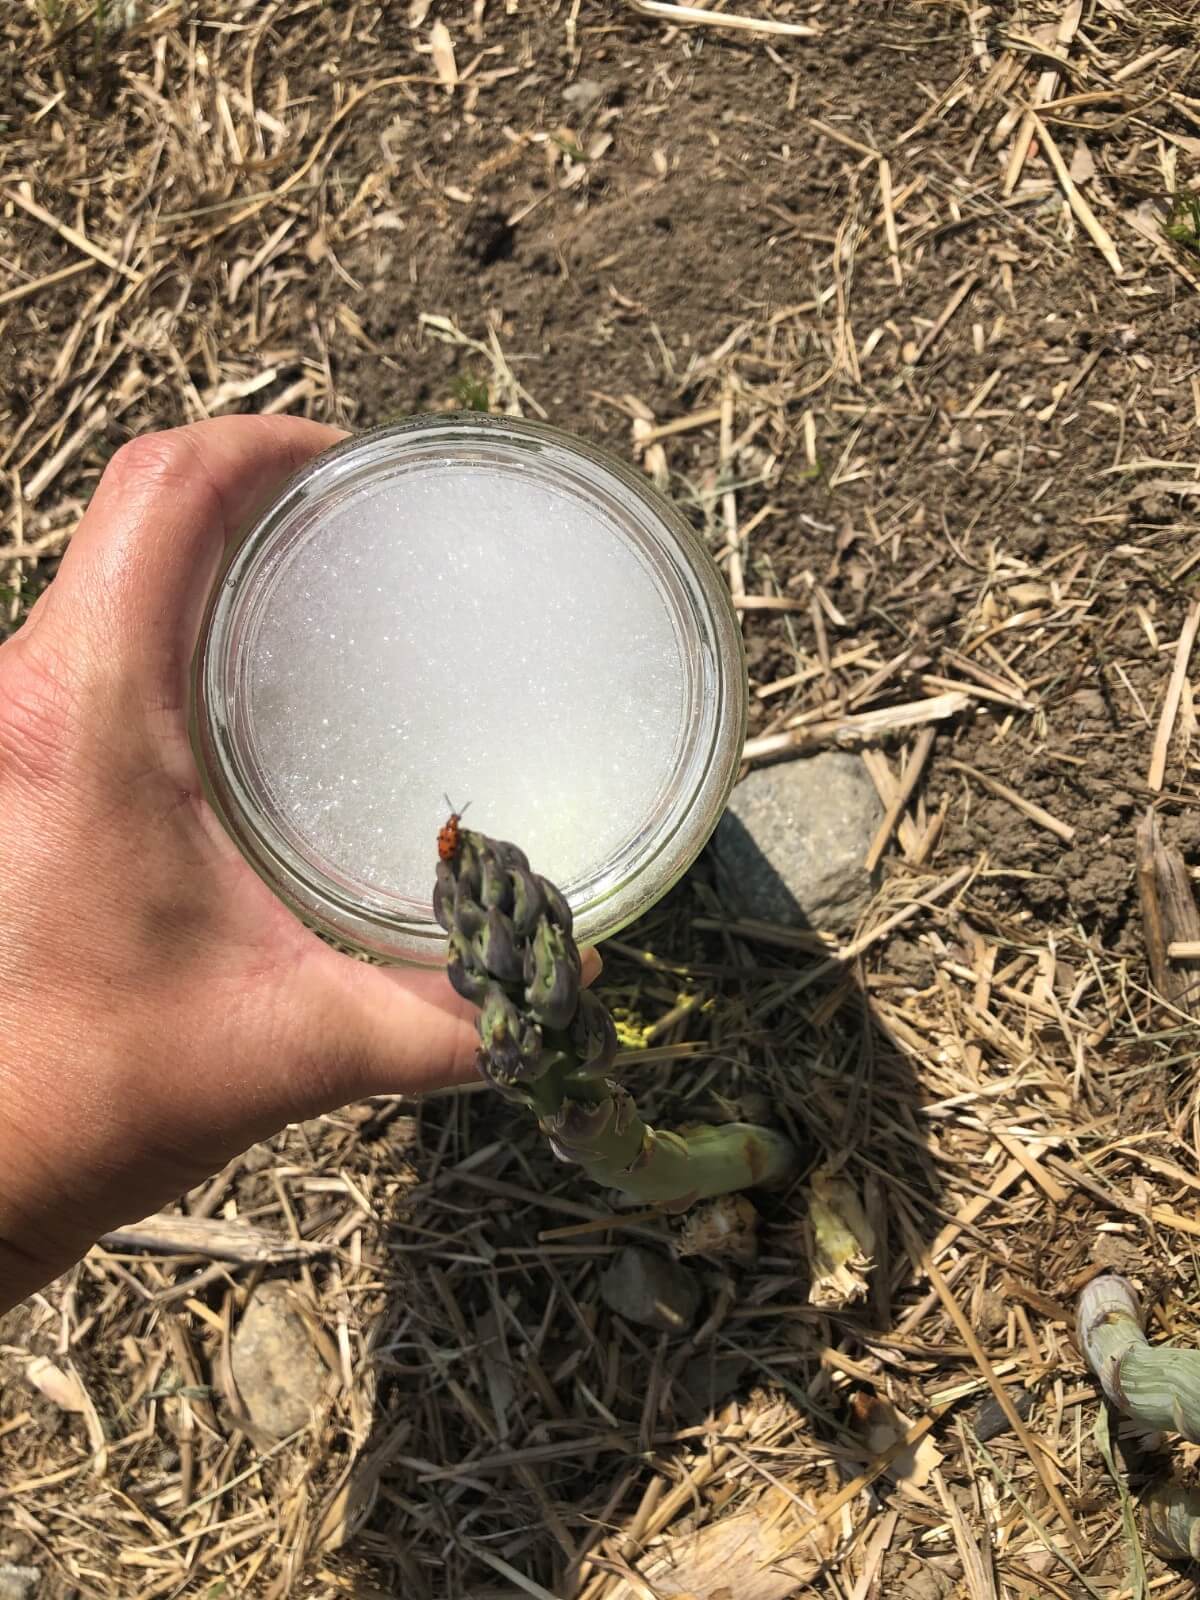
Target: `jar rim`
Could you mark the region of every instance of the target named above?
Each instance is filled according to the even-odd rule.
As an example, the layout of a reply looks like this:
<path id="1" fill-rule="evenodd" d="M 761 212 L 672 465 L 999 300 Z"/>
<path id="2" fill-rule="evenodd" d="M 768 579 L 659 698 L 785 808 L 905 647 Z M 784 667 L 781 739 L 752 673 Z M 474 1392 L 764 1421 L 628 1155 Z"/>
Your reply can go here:
<path id="1" fill-rule="evenodd" d="M 333 938 L 393 961 L 433 966 L 444 958 L 444 934 L 433 919 L 430 897 L 385 892 L 340 871 L 305 846 L 258 781 L 231 687 L 239 667 L 239 647 L 258 585 L 259 603 L 269 603 L 268 564 L 300 523 L 340 496 L 408 469 L 481 465 L 538 471 L 551 486 L 568 485 L 579 497 L 600 496 L 616 531 L 650 559 L 673 597 L 671 613 L 693 699 L 681 732 L 686 758 L 672 775 L 654 826 L 635 833 L 629 860 L 616 860 L 568 893 L 581 943 L 606 938 L 647 910 L 690 867 L 714 828 L 736 779 L 746 727 L 747 684 L 741 632 L 728 589 L 712 558 L 677 507 L 633 468 L 601 447 L 541 421 L 469 412 L 419 415 L 350 437 L 304 465 L 229 550 L 208 608 L 194 666 L 193 732 L 208 796 L 238 847 L 271 888 L 307 921 Z"/>

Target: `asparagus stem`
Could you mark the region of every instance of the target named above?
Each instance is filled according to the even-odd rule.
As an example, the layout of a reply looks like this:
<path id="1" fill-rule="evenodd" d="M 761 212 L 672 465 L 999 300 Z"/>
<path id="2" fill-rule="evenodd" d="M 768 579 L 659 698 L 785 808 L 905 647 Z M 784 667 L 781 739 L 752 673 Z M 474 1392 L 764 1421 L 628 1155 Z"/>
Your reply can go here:
<path id="1" fill-rule="evenodd" d="M 691 1127 L 673 1132 L 648 1127 L 629 1093 L 608 1075 L 617 1051 L 616 1028 L 604 1004 L 580 986 L 580 957 L 572 935 L 571 911 L 558 888 L 533 873 L 519 848 L 458 827 L 456 817 L 441 831 L 434 914 L 449 936 L 448 976 L 459 993 L 480 1007 L 479 1071 L 507 1097 L 530 1108 L 559 1159 L 579 1164 L 595 1181 L 621 1190 L 641 1202 L 682 1209 L 693 1202 L 749 1187 L 783 1184 L 796 1168 L 792 1144 L 777 1131 L 741 1123 Z"/>
<path id="2" fill-rule="evenodd" d="M 1133 1287 L 1121 1276 L 1110 1274 L 1093 1279 L 1081 1293 L 1078 1306 L 1078 1332 L 1082 1351 L 1112 1404 L 1129 1417 L 1150 1429 L 1176 1431 L 1193 1444 L 1200 1442 L 1200 1351 L 1150 1346 L 1143 1329 L 1140 1309 Z"/>
<path id="3" fill-rule="evenodd" d="M 645 1203 L 683 1209 L 696 1201 L 751 1187 L 783 1184 L 795 1168 L 795 1153 L 789 1141 L 778 1132 L 742 1123 L 693 1127 L 675 1132 L 653 1129 L 644 1123 L 629 1092 L 610 1082 L 602 1098 L 592 1103 L 566 1099 L 556 1114 L 541 1119 L 540 1125 L 560 1159 L 579 1164 L 595 1182 L 619 1189 Z"/>
<path id="4" fill-rule="evenodd" d="M 1200 1492 L 1171 1480 L 1151 1490 L 1143 1498 L 1147 1532 L 1147 1545 L 1155 1554 L 1167 1559 L 1200 1558 Z"/>

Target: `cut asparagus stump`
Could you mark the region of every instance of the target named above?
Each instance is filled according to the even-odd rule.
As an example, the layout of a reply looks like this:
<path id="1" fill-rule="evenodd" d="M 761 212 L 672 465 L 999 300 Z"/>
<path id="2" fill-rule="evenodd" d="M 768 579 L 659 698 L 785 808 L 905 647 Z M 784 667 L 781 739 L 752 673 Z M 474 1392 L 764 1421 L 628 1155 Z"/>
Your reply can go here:
<path id="1" fill-rule="evenodd" d="M 591 1178 L 643 1202 L 680 1210 L 699 1200 L 751 1187 L 783 1185 L 795 1171 L 796 1155 L 790 1140 L 774 1130 L 741 1123 L 659 1130 L 644 1123 L 630 1094 L 610 1076 L 617 1051 L 616 1030 L 606 1006 L 580 985 L 581 961 L 572 933 L 572 911 L 554 884 L 534 874 L 519 847 L 460 827 L 456 816 L 441 830 L 433 912 L 449 938 L 448 975 L 457 992 L 479 1007 L 479 1072 L 508 1098 L 530 1108 L 559 1159 L 580 1165 Z"/>
<path id="2" fill-rule="evenodd" d="M 1120 1275 L 1106 1274 L 1093 1279 L 1081 1292 L 1077 1309 L 1078 1338 L 1085 1360 L 1098 1378 L 1109 1402 L 1126 1416 L 1152 1431 L 1175 1431 L 1192 1443 L 1200 1442 L 1200 1351 L 1151 1346 L 1145 1335 L 1141 1311 L 1133 1286 Z M 1200 1492 L 1172 1479 L 1149 1490 L 1142 1498 L 1147 1547 L 1164 1559 L 1200 1558 Z"/>
<path id="3" fill-rule="evenodd" d="M 1194 1444 L 1200 1442 L 1200 1351 L 1151 1346 L 1146 1337 L 1136 1294 L 1127 1279 L 1108 1273 L 1092 1280 L 1080 1294 L 1077 1317 L 1079 1342 L 1086 1361 L 1097 1376 L 1109 1400 L 1119 1411 L 1149 1429 L 1175 1431 Z"/>

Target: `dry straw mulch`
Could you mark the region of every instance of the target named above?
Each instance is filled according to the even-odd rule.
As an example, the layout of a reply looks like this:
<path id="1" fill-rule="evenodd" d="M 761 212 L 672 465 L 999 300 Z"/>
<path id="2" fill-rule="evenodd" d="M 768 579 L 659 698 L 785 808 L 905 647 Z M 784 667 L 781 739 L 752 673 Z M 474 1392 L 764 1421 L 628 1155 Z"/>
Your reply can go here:
<path id="1" fill-rule="evenodd" d="M 794 1193 L 760 1201 L 757 1260 L 688 1256 L 706 1294 L 698 1325 L 681 1340 L 623 1324 L 599 1300 L 599 1275 L 623 1244 L 678 1245 L 678 1220 L 616 1210 L 551 1161 L 523 1123 L 481 1091 L 353 1107 L 253 1150 L 156 1227 L 113 1238 L 0 1326 L 0 1559 L 39 1567 L 47 1596 L 586 1596 L 821 1594 L 841 1600 L 1193 1594 L 1192 1580 L 1150 1560 L 1145 1581 L 1097 1435 L 1098 1395 L 1072 1344 L 1072 1296 L 1098 1262 L 1134 1272 L 1157 1303 L 1154 1334 L 1196 1339 L 1200 1106 L 1193 1065 L 1194 578 L 1200 569 L 1195 200 L 1200 108 L 1194 17 L 1161 1 L 758 4 L 756 36 L 658 4 L 170 4 L 102 11 L 46 1 L 4 13 L 0 200 L 0 579 L 10 624 L 50 574 L 107 456 L 133 431 L 240 409 L 302 412 L 356 425 L 455 400 L 551 417 L 626 450 L 686 505 L 729 577 L 752 663 L 752 761 L 860 747 L 885 804 L 879 896 L 846 941 L 732 918 L 705 869 L 608 949 L 604 992 L 623 1015 L 629 1082 L 656 1118 L 772 1115 L 794 1131 L 808 1162 Z M 327 1375 L 312 1430 L 275 1442 L 247 1419 L 230 1370 L 232 1330 L 263 1279 L 285 1279 Z M 833 1297 L 813 1278 L 812 1195 L 861 1207 L 872 1247 Z M 1123 1469 L 1137 1488 L 1165 1459 L 1132 1443 Z"/>

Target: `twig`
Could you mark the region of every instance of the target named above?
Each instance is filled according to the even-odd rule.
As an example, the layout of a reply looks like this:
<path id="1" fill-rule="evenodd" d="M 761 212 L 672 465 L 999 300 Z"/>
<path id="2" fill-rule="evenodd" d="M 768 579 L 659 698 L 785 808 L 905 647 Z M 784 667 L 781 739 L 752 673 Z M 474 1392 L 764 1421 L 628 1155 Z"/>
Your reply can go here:
<path id="1" fill-rule="evenodd" d="M 899 255 L 899 242 L 896 224 L 890 164 L 886 157 L 880 156 L 878 164 L 881 203 L 884 217 L 885 233 L 894 281 L 898 288 L 904 284 L 903 270 Z"/>
<path id="2" fill-rule="evenodd" d="M 803 612 L 809 609 L 809 602 L 792 597 L 768 595 L 740 595 L 735 592 L 733 596 L 733 604 L 738 611 L 767 611 L 791 613 Z"/>
<path id="3" fill-rule="evenodd" d="M 954 692 L 876 710 L 749 740 L 743 750 L 744 759 L 750 761 L 783 754 L 797 756 L 833 746 L 851 748 L 906 728 L 947 719 L 966 709 L 972 703 L 966 694 Z"/>
<path id="4" fill-rule="evenodd" d="M 955 760 L 947 760 L 945 764 L 949 769 L 963 773 L 997 796 L 1006 800 L 1036 824 L 1054 834 L 1066 843 L 1074 841 L 1076 831 L 1074 827 L 1059 820 L 1042 807 L 1022 796 L 1004 783 L 966 763 Z"/>
<path id="5" fill-rule="evenodd" d="M 914 918 L 921 911 L 959 887 L 975 870 L 975 863 L 968 863 L 954 872 L 877 926 L 834 953 L 806 970 L 785 992 L 788 997 L 795 995 L 829 974 L 845 967 L 882 939 Z"/>
<path id="6" fill-rule="evenodd" d="M 1196 970 L 1171 964 L 1200 957 L 1200 920 L 1186 863 L 1180 852 L 1163 844 L 1154 810 L 1148 809 L 1136 828 L 1137 879 L 1143 931 L 1153 986 L 1164 999 L 1191 1015 L 1200 1014 L 1200 991 Z"/>
<path id="7" fill-rule="evenodd" d="M 757 687 L 754 692 L 756 698 L 762 700 L 806 683 L 819 676 L 824 672 L 823 666 L 813 666 Z M 855 664 L 873 655 L 876 647 L 873 643 L 859 646 L 849 651 L 840 652 L 830 663 L 832 668 L 838 669 Z"/>
<path id="8" fill-rule="evenodd" d="M 25 488 L 25 498 L 30 505 L 34 504 L 44 491 L 50 486 L 70 460 L 84 448 L 93 436 L 108 425 L 109 415 L 106 405 L 98 404 L 89 411 L 79 426 L 29 480 Z"/>
<path id="9" fill-rule="evenodd" d="M 720 474 L 728 486 L 723 491 L 722 506 L 727 542 L 730 547 L 729 582 L 735 605 L 744 600 L 745 588 L 741 538 L 739 534 L 736 490 L 733 486 L 734 472 L 733 428 L 734 418 L 734 396 L 731 388 L 726 387 L 719 410 L 719 462 Z"/>
<path id="10" fill-rule="evenodd" d="M 913 364 L 919 364 L 944 330 L 952 317 L 979 281 L 980 274 L 972 271 L 954 291 L 933 324 L 919 343 L 914 359 Z"/>
<path id="11" fill-rule="evenodd" d="M 857 1497 L 862 1490 L 870 1486 L 894 1461 L 931 1432 L 949 1408 L 948 1406 L 932 1412 L 911 1426 L 885 1450 L 878 1455 L 863 1472 L 847 1483 L 811 1518 L 792 1534 L 789 1551 L 798 1549 L 801 1542 Z"/>
<path id="12" fill-rule="evenodd" d="M 1032 107 L 1022 120 L 1005 173 L 1002 190 L 1005 196 L 1012 194 L 1020 177 L 1034 134 L 1035 119 Z M 1081 20 L 1083 8 L 1082 0 L 1069 0 L 1060 19 L 1055 40 L 1060 58 L 1065 61 Z M 1053 99 L 1059 82 L 1060 74 L 1057 68 L 1049 68 L 1040 75 L 1031 99 L 1033 107 L 1043 106 Z"/>
<path id="13" fill-rule="evenodd" d="M 170 1255 L 199 1255 L 214 1260 L 239 1263 L 280 1263 L 320 1253 L 327 1246 L 277 1237 L 239 1220 L 167 1214 L 155 1214 L 137 1223 L 122 1226 L 103 1235 L 100 1242 L 109 1251 L 143 1250 Z"/>
<path id="14" fill-rule="evenodd" d="M 1116 277 L 1123 276 L 1123 267 L 1114 242 L 1071 177 L 1066 163 L 1042 120 L 1031 110 L 1030 120 L 1054 169 L 1071 208 L 1080 223 L 1101 252 Z"/>
<path id="15" fill-rule="evenodd" d="M 38 293 L 45 288 L 95 269 L 95 258 L 86 260 L 74 262 L 67 266 L 0 293 L 0 306 L 22 300 Z"/>
<path id="16" fill-rule="evenodd" d="M 635 448 L 639 453 L 645 450 L 651 444 L 682 433 L 710 425 L 721 420 L 722 407 L 715 406 L 680 417 L 649 427 L 635 442 Z"/>
<path id="17" fill-rule="evenodd" d="M 125 276 L 137 285 L 144 281 L 144 275 L 120 261 L 68 224 L 64 223 L 18 188 L 7 188 L 2 192 L 6 198 L 49 227 L 68 243 L 104 266 Z"/>

